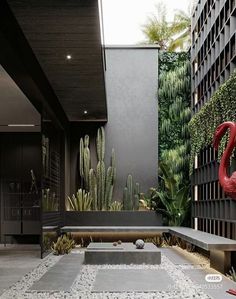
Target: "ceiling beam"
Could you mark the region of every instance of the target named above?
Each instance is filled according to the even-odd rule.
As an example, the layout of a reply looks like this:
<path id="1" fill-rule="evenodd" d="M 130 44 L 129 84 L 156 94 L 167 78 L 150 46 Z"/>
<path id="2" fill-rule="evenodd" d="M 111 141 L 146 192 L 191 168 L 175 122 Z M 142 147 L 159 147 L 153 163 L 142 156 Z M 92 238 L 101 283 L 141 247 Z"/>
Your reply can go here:
<path id="1" fill-rule="evenodd" d="M 69 121 L 56 95 L 42 69 L 30 46 L 6 1 L 7 0 L 0 0 L 0 63 L 7 72 L 39 112 L 42 113 L 45 109 L 61 128 L 65 129 L 69 129 Z"/>

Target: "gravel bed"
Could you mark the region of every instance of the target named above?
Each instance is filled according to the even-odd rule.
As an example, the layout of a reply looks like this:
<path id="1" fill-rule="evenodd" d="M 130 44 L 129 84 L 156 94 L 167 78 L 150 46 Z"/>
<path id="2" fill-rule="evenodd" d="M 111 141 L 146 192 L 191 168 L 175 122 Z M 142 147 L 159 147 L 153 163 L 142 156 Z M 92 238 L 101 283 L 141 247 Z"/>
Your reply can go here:
<path id="1" fill-rule="evenodd" d="M 138 299 L 211 299 L 181 271 L 181 267 L 179 265 L 175 265 L 162 253 L 162 261 L 161 265 L 84 265 L 80 273 L 75 280 L 71 288 L 70 292 L 46 292 L 30 291 L 29 289 L 35 281 L 39 279 L 47 270 L 60 260 L 61 256 L 50 255 L 44 259 L 40 265 L 31 272 L 24 276 L 21 281 L 17 282 L 0 297 L 2 299 L 71 299 Z M 116 293 L 92 293 L 93 286 L 98 269 L 165 269 L 169 275 L 174 280 L 175 284 L 171 286 L 171 290 L 148 293 L 136 293 L 132 292 Z M 185 270 L 187 266 L 191 270 L 192 265 L 185 265 Z"/>

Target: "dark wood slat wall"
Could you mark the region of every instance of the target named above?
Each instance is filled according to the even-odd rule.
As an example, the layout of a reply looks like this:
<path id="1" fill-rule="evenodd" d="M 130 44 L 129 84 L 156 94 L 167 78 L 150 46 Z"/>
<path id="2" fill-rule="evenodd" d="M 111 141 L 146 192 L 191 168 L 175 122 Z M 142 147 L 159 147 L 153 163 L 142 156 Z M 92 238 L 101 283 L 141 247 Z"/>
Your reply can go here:
<path id="1" fill-rule="evenodd" d="M 98 4 L 98 0 L 57 0 L 53 1 L 43 0 L 7 0 L 36 56 L 66 113 L 70 121 L 91 120 L 106 120 L 107 116 L 105 90 L 104 73 L 102 54 Z M 66 55 L 72 55 L 71 61 L 66 59 Z M 88 111 L 88 115 L 84 115 L 84 110 Z"/>

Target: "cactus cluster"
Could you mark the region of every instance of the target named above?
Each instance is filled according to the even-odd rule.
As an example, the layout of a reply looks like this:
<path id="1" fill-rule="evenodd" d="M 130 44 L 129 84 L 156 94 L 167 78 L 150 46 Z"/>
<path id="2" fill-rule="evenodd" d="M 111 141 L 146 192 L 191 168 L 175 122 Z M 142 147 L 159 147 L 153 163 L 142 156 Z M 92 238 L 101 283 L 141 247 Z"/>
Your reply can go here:
<path id="1" fill-rule="evenodd" d="M 126 187 L 124 188 L 123 195 L 123 209 L 126 210 L 138 210 L 139 208 L 139 200 L 140 188 L 139 183 L 135 183 L 135 186 L 133 186 L 133 178 L 131 174 L 129 174 L 127 178 Z"/>
<path id="2" fill-rule="evenodd" d="M 73 193 L 72 197 L 69 197 L 68 195 L 68 200 L 70 208 L 70 210 L 79 211 L 86 211 L 91 210 L 92 204 L 92 198 L 89 192 L 87 194 L 86 190 L 82 189 L 79 189 L 76 194 L 75 196 Z"/>
<path id="3" fill-rule="evenodd" d="M 68 254 L 75 246 L 75 241 L 68 236 L 66 234 L 59 237 L 58 238 L 56 242 L 53 242 L 52 247 L 52 248 L 54 255 L 61 255 Z"/>
<path id="4" fill-rule="evenodd" d="M 80 139 L 80 168 L 81 188 L 84 188 L 87 193 L 88 191 L 91 201 L 91 210 L 109 210 L 112 200 L 116 172 L 115 161 L 115 152 L 112 148 L 111 164 L 106 171 L 105 158 L 105 132 L 103 127 L 100 127 L 97 132 L 96 145 L 98 164 L 97 162 L 96 170 L 91 167 L 91 161 L 89 145 L 89 136 L 85 134 L 85 137 Z"/>
<path id="5" fill-rule="evenodd" d="M 123 205 L 121 204 L 123 203 L 116 201 L 114 201 L 110 204 L 109 209 L 111 211 L 118 211 L 122 210 Z"/>

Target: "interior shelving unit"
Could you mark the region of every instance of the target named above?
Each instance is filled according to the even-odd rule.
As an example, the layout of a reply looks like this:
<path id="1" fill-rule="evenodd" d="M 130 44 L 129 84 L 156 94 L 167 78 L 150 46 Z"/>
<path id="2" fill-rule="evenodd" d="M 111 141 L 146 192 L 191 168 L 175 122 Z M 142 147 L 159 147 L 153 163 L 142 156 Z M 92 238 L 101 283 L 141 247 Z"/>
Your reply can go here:
<path id="1" fill-rule="evenodd" d="M 3 181 L 3 190 L 2 194 L 3 202 L 3 215 L 4 213 L 3 222 L 3 227 L 4 235 L 27 235 L 40 234 L 40 193 L 30 193 L 30 191 L 26 192 L 24 187 L 28 187 L 28 182 L 11 181 L 7 180 L 8 181 Z M 13 190 L 11 186 L 16 186 L 17 190 Z"/>

